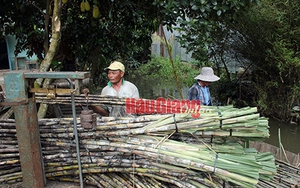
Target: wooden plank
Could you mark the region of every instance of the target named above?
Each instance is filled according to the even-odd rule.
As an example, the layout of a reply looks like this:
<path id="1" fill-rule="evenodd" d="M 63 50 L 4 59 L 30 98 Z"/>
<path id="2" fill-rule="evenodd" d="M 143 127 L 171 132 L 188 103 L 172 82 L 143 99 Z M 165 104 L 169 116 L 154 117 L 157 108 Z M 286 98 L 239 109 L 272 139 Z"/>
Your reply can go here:
<path id="1" fill-rule="evenodd" d="M 71 72 L 65 71 L 63 72 L 24 72 L 25 78 L 42 78 L 59 79 L 67 78 L 74 79 L 83 79 L 91 77 L 89 72 Z"/>
<path id="2" fill-rule="evenodd" d="M 278 147 L 272 145 L 264 142 L 260 142 L 250 141 L 250 147 L 255 148 L 257 151 L 262 152 L 269 152 L 273 154 L 276 159 L 286 162 L 288 162 L 292 165 L 295 166 L 299 166 L 300 164 L 300 155 L 298 154 L 293 153 L 289 151 L 285 151 L 286 154 L 282 153 L 282 155 L 280 155 L 280 151 Z M 287 155 L 285 159 L 285 154 Z M 287 157 L 288 160 L 286 160 Z M 280 157 L 282 156 L 282 158 Z"/>

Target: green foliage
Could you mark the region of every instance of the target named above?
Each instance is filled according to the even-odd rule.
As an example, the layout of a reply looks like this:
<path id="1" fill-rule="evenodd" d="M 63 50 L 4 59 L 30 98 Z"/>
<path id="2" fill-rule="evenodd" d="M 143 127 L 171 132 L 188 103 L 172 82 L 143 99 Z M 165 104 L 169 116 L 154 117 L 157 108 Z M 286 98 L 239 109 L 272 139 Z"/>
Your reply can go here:
<path id="1" fill-rule="evenodd" d="M 169 59 L 163 57 L 153 56 L 151 60 L 146 64 L 141 65 L 137 71 L 136 70 L 136 74 L 141 75 L 146 75 L 151 79 L 156 80 L 157 83 L 172 83 L 176 84 L 175 78 L 171 63 Z M 194 77 L 195 77 L 200 73 L 199 68 L 196 67 L 189 63 L 183 62 L 181 61 L 179 57 L 177 57 L 177 58 L 173 60 L 175 69 L 176 69 L 177 75 L 181 85 L 184 86 L 189 86 L 193 84 L 195 82 Z"/>
<path id="2" fill-rule="evenodd" d="M 237 98 L 237 84 L 221 76 L 219 81 L 211 84 L 210 87 L 211 94 L 215 99 L 214 103 L 217 105 L 216 102 L 220 105 L 227 105 L 227 102 L 234 103 L 234 100 L 233 102 L 231 101 Z"/>
<path id="3" fill-rule="evenodd" d="M 53 71 L 58 71 L 62 69 L 63 67 L 62 63 L 60 61 L 54 60 L 51 62 L 51 66 L 50 66 Z"/>
<path id="4" fill-rule="evenodd" d="M 300 63 L 299 49 L 300 41 L 300 19 L 298 15 L 300 8 L 300 2 L 296 0 L 283 1 L 277 0 L 262 0 L 260 4 L 253 6 L 246 11 L 237 13 L 231 22 L 226 22 L 226 27 L 233 34 L 230 38 L 233 42 L 227 47 L 232 50 L 242 58 L 246 59 L 252 64 L 247 64 L 252 68 L 253 88 L 257 91 L 256 102 L 261 111 L 267 115 L 273 115 L 282 118 L 287 118 L 290 114 L 291 107 L 296 104 L 299 99 L 300 71 L 299 63 Z"/>
<path id="5" fill-rule="evenodd" d="M 44 24 L 43 26 L 44 18 L 38 10 L 37 7 L 41 7 L 45 5 L 44 1 L 35 1 L 33 6 L 32 2 L 28 1 L 16 0 L 12 1 L 8 0 L 4 0 L 0 2 L 0 21 L 1 35 L 14 35 L 18 40 L 18 42 L 14 52 L 17 56 L 17 54 L 24 50 L 28 50 L 27 54 L 29 57 L 40 52 L 43 47 L 43 38 L 44 32 L 40 29 L 44 29 Z"/>
<path id="6" fill-rule="evenodd" d="M 126 61 L 128 66 L 127 65 L 128 69 L 137 69 L 141 64 L 141 63 L 134 59 L 129 59 Z"/>
<path id="7" fill-rule="evenodd" d="M 184 1 L 164 1 L 160 0 L 144 1 L 103 1 L 97 0 L 89 1 L 91 8 L 96 4 L 99 8 L 99 18 L 95 19 L 92 15 L 92 10 L 81 12 L 80 7 L 81 0 L 72 0 L 65 4 L 61 4 L 62 8 L 61 23 L 62 32 L 59 53 L 69 59 L 78 59 L 78 61 L 92 67 L 97 63 L 96 58 L 101 54 L 106 57 L 108 63 L 116 58 L 121 59 L 125 62 L 135 62 L 146 63 L 149 59 L 151 40 L 151 34 L 156 31 L 160 24 L 167 25 L 170 30 L 176 24 L 178 20 L 184 21 L 187 16 L 195 20 L 201 18 L 200 22 L 204 24 L 204 31 L 208 30 L 208 20 L 215 16 L 221 16 L 225 13 L 238 9 L 250 0 L 228 0 L 224 1 L 218 0 L 212 2 L 193 0 L 188 2 Z M 36 53 L 41 60 L 45 52 L 41 49 L 45 48 L 43 40 L 52 40 L 42 37 L 52 35 L 45 32 L 45 30 L 51 31 L 51 21 L 49 22 L 44 18 L 50 18 L 47 14 L 51 14 L 53 9 L 53 1 L 35 0 L 24 1 L 20 0 L 4 0 L 0 2 L 0 21 L 1 25 L 5 25 L 5 34 L 15 35 L 19 41 L 16 49 L 16 53 L 27 48 L 30 54 Z M 206 48 L 201 43 L 191 47 L 195 50 Z M 198 54 L 198 58 L 203 57 L 205 60 L 205 53 Z M 87 65 L 78 65 L 78 67 L 84 67 Z M 193 36 L 192 40 L 196 40 Z"/>
<path id="8" fill-rule="evenodd" d="M 180 32 L 182 36 L 178 38 L 181 45 L 186 48 L 188 52 L 193 52 L 193 57 L 200 61 L 206 61 L 212 56 L 209 56 L 210 51 L 209 47 L 215 45 L 211 43 L 222 39 L 219 37 L 215 38 L 217 35 L 224 34 L 224 27 L 223 22 L 227 20 L 232 20 L 233 15 L 237 12 L 248 8 L 251 4 L 255 4 L 257 1 L 247 0 L 222 0 L 206 1 L 202 1 L 184 2 L 164 1 L 169 9 L 167 10 L 173 11 L 178 13 L 176 21 L 177 21 L 176 25 L 174 29 Z"/>
<path id="9" fill-rule="evenodd" d="M 77 3 L 68 3 L 63 10 L 62 20 L 64 25 L 63 30 L 61 48 L 64 52 L 64 54 L 69 54 L 78 58 L 79 62 L 84 62 L 85 67 L 92 67 L 97 74 L 93 74 L 93 81 L 95 85 L 105 85 L 107 80 L 98 77 L 103 68 L 108 66 L 111 61 L 118 59 L 123 62 L 126 67 L 131 69 L 135 69 L 142 63 L 146 63 L 149 59 L 151 40 L 151 34 L 158 28 L 154 28 L 153 21 L 156 20 L 156 17 L 162 15 L 158 10 L 158 7 L 152 5 L 153 1 L 99 1 L 101 0 L 90 2 L 91 8 L 94 4 L 98 4 L 100 14 L 99 19 L 96 19 L 91 16 L 91 12 L 81 12 L 78 5 L 80 4 L 81 0 L 73 0 Z M 103 61 L 99 64 L 98 60 L 99 56 L 105 57 L 106 61 Z"/>
<path id="10" fill-rule="evenodd" d="M 156 31 L 160 24 L 166 25 L 169 30 L 177 29 L 183 35 L 178 39 L 188 51 L 193 51 L 193 56 L 197 61 L 189 63 L 183 63 L 177 57 L 174 61 L 177 74 L 182 85 L 190 85 L 194 83 L 194 77 L 199 73 L 199 69 L 194 67 L 201 67 L 206 62 L 213 59 L 215 64 L 210 66 L 216 67 L 218 74 L 225 73 L 219 69 L 225 67 L 226 78 L 230 78 L 227 68 L 228 58 L 240 62 L 246 67 L 250 67 L 252 75 L 253 90 L 258 91 L 256 96 L 257 104 L 263 111 L 281 116 L 287 116 L 292 105 L 299 100 L 300 86 L 300 58 L 299 53 L 300 45 L 300 1 L 296 0 L 283 1 L 279 0 L 261 0 L 259 4 L 253 0 L 220 0 L 208 1 L 204 0 L 178 1 L 173 0 L 167 1 L 163 0 L 141 1 L 103 1 L 97 0 L 89 1 L 91 7 L 98 4 L 100 16 L 96 19 L 92 15 L 92 11 L 80 12 L 80 6 L 81 0 L 72 0 L 62 6 L 61 24 L 62 32 L 59 52 L 54 60 L 62 63 L 63 68 L 67 68 L 64 64 L 64 59 L 78 59 L 77 67 L 79 71 L 88 70 L 92 72 L 92 79 L 96 86 L 106 84 L 106 76 L 103 70 L 112 60 L 118 59 L 122 61 L 128 69 L 135 69 L 140 68 L 144 75 L 149 75 L 157 81 L 170 81 L 175 83 L 174 72 L 168 59 L 154 57 L 148 62 L 150 58 L 151 34 Z M 51 23 L 46 22 L 47 10 L 52 10 L 54 1 L 46 0 L 30 0 L 26 1 L 18 0 L 2 0 L 0 4 L 0 19 L 1 29 L 5 28 L 2 34 L 17 36 L 18 42 L 15 53 L 27 49 L 31 56 L 34 52 L 40 59 L 44 56 L 45 40 L 51 41 L 51 32 L 47 35 L 46 30 L 51 31 Z M 232 84 L 224 82 L 223 86 Z M 50 40 L 44 37 L 50 35 Z M 49 7 L 45 6 L 49 3 Z"/>

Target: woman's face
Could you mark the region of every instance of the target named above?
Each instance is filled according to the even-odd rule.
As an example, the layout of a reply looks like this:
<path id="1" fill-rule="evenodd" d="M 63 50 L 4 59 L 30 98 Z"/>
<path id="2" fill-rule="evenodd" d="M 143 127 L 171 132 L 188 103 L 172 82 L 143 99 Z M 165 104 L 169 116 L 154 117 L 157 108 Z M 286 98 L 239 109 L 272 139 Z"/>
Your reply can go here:
<path id="1" fill-rule="evenodd" d="M 207 88 L 209 86 L 211 82 L 203 81 L 199 81 L 199 82 L 202 87 L 206 86 Z"/>
<path id="2" fill-rule="evenodd" d="M 209 86 L 211 82 L 208 82 L 204 81 L 204 85 L 208 87 Z"/>
<path id="3" fill-rule="evenodd" d="M 120 83 L 118 82 L 122 81 L 123 75 L 124 77 L 124 72 L 123 72 L 119 70 L 108 70 L 108 77 L 109 81 L 113 84 Z"/>

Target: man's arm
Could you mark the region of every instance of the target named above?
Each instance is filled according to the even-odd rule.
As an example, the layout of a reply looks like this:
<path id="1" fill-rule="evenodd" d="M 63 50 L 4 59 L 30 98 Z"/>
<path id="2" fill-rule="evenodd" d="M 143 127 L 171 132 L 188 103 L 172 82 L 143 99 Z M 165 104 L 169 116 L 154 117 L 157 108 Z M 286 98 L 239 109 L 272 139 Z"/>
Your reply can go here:
<path id="1" fill-rule="evenodd" d="M 94 113 L 97 113 L 101 115 L 102 116 L 108 116 L 109 114 L 109 112 L 100 106 L 91 106 L 91 110 L 92 109 Z"/>

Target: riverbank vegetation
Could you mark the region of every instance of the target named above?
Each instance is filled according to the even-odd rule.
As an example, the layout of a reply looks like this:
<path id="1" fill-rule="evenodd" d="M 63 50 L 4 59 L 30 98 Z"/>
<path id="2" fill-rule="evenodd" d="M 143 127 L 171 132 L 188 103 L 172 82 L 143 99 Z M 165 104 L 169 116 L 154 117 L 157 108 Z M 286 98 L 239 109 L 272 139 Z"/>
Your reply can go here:
<path id="1" fill-rule="evenodd" d="M 175 81 L 175 77 L 173 71 L 172 65 L 169 59 L 167 58 L 162 57 L 158 56 L 152 56 L 151 60 L 146 64 L 140 66 L 139 69 L 134 72 L 135 73 L 137 77 L 141 77 L 143 75 L 147 75 L 148 78 L 154 80 L 158 80 L 163 83 L 169 84 L 170 83 L 176 83 Z M 181 57 L 178 57 L 173 61 L 175 70 L 179 73 L 178 76 L 181 86 L 188 86 L 193 84 L 194 82 L 194 77 L 195 77 L 200 73 L 199 71 L 199 67 L 192 63 L 193 62 L 186 63 L 188 62 L 182 62 L 180 58 Z"/>
<path id="2" fill-rule="evenodd" d="M 258 106 L 261 113 L 267 116 L 273 116 L 284 120 L 289 119 L 292 107 L 299 104 L 300 82 L 299 83 L 300 59 L 299 53 L 300 35 L 300 19 L 298 15 L 300 11 L 300 2 L 291 0 L 284 2 L 280 1 L 263 0 L 258 4 L 254 4 L 245 9 L 221 16 L 212 18 L 204 30 L 195 17 L 190 17 L 190 21 L 183 20 L 179 20 L 181 26 L 178 31 L 183 31 L 185 34 L 178 38 L 182 45 L 189 51 L 193 52 L 194 57 L 204 65 L 213 65 L 218 75 L 222 78 L 216 86 L 216 96 L 223 104 L 228 99 L 233 99 L 233 103 L 240 105 L 250 105 Z M 237 73 L 230 71 L 230 64 L 235 63 L 243 67 L 244 72 Z"/>
<path id="3" fill-rule="evenodd" d="M 299 79 L 300 63 L 299 55 L 300 33 L 300 19 L 298 15 L 300 10 L 300 2 L 292 0 L 284 2 L 277 0 L 273 1 L 267 0 L 262 0 L 260 4 L 252 6 L 245 11 L 239 12 L 234 16 L 234 20 L 228 21 L 225 20 L 224 24 L 228 34 L 224 40 L 232 42 L 220 44 L 225 45 L 222 49 L 229 49 L 229 53 L 244 64 L 245 68 L 251 70 L 251 75 L 250 80 L 255 94 L 253 99 L 264 115 L 271 115 L 283 119 L 287 119 L 290 115 L 293 105 L 298 105 L 299 101 L 300 85 Z M 212 45 L 218 47 L 221 45 Z M 221 51 L 222 47 L 217 49 Z"/>

